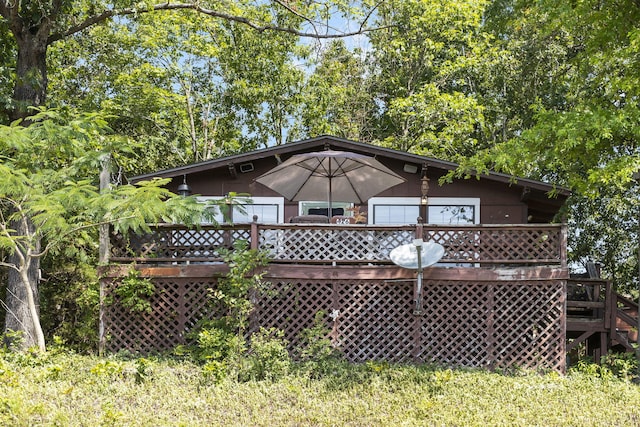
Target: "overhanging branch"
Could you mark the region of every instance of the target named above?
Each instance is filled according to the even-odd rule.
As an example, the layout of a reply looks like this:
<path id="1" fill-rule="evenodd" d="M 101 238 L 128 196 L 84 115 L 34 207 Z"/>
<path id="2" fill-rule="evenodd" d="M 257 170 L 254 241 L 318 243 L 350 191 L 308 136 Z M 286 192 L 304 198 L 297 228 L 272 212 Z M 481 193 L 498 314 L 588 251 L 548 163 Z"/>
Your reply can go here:
<path id="1" fill-rule="evenodd" d="M 133 215 L 94 223 L 79 225 L 64 233 L 59 234 L 57 238 L 51 241 L 38 253 L 32 253 L 31 256 L 33 258 L 40 258 L 46 255 L 54 247 L 59 244 L 63 241 L 69 236 L 86 229 L 94 228 L 98 227 L 102 225 L 110 225 L 120 221 L 128 219 L 135 218 L 136 217 Z"/>
<path id="2" fill-rule="evenodd" d="M 248 18 L 230 14 L 202 7 L 197 2 L 181 3 L 173 3 L 167 2 L 146 8 L 139 8 L 109 9 L 95 15 L 89 17 L 80 23 L 72 26 L 64 31 L 52 34 L 48 37 L 48 42 L 51 43 L 82 31 L 96 24 L 107 20 L 117 16 L 122 16 L 166 10 L 168 11 L 177 10 L 191 10 L 208 16 L 242 24 L 247 26 L 259 32 L 268 31 L 276 31 L 288 33 L 301 37 L 320 39 L 332 39 L 348 37 L 362 34 L 387 27 L 371 28 L 365 28 L 366 23 L 373 13 L 377 6 L 373 10 L 369 12 L 357 31 L 340 33 L 322 34 L 317 32 L 307 32 L 289 27 L 283 27 L 271 24 L 259 24 L 254 22 Z M 311 19 L 291 10 L 292 9 L 286 8 L 291 12 L 311 23 L 313 28 L 316 28 Z"/>

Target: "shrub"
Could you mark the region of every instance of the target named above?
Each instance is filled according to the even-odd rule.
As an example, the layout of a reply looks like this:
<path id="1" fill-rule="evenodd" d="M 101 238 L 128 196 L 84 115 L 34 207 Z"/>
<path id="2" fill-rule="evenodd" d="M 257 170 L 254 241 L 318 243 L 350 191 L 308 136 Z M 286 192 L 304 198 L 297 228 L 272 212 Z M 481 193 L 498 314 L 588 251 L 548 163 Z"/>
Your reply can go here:
<path id="1" fill-rule="evenodd" d="M 326 325 L 325 318 L 327 314 L 323 311 L 318 311 L 314 318 L 313 326 L 306 328 L 301 332 L 300 339 L 301 344 L 298 350 L 300 357 L 301 367 L 306 373 L 312 377 L 319 377 L 328 373 L 335 369 L 335 362 L 342 359 L 342 355 L 329 338 L 330 330 Z"/>
<path id="2" fill-rule="evenodd" d="M 630 352 L 620 353 L 609 352 L 609 353 L 601 357 L 601 365 L 602 369 L 607 369 L 616 377 L 626 381 L 630 381 L 639 377 L 639 363 L 635 354 Z"/>
<path id="3" fill-rule="evenodd" d="M 254 333 L 251 338 L 251 345 L 249 351 L 247 372 L 244 373 L 248 379 L 259 380 L 276 380 L 286 376 L 289 372 L 291 365 L 291 360 L 287 348 L 288 341 L 284 339 L 284 331 L 274 328 L 261 328 L 258 332 Z"/>
<path id="4" fill-rule="evenodd" d="M 155 286 L 151 280 L 147 278 L 142 278 L 139 271 L 132 267 L 116 288 L 114 292 L 118 296 L 121 305 L 134 313 L 143 313 L 141 312 L 151 313 L 152 309 L 149 299 L 155 292 Z"/>
<path id="5" fill-rule="evenodd" d="M 586 358 L 580 359 L 575 366 L 570 369 L 570 372 L 578 372 L 593 377 L 605 379 L 612 379 L 617 378 L 626 381 L 630 381 L 639 378 L 639 363 L 634 353 L 619 353 L 611 352 L 601 357 L 601 364 L 593 363 L 590 359 Z"/>
<path id="6" fill-rule="evenodd" d="M 215 361 L 223 361 L 235 358 L 244 353 L 245 349 L 245 342 L 242 336 L 230 331 L 223 326 L 213 324 L 209 327 L 201 329 L 197 335 L 197 345 L 195 351 L 197 359 L 204 362 Z"/>

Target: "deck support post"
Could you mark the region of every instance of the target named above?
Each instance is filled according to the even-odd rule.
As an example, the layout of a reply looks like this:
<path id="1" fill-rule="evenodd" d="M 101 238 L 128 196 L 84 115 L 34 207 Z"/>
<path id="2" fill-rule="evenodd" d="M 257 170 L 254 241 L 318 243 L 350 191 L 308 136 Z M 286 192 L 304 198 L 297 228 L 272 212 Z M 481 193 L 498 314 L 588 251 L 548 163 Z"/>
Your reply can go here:
<path id="1" fill-rule="evenodd" d="M 416 248 L 417 256 L 417 278 L 416 285 L 414 289 L 414 300 L 415 302 L 414 315 L 422 315 L 422 304 L 423 282 L 422 252 L 423 239 L 415 239 L 414 244 Z"/>
<path id="2" fill-rule="evenodd" d="M 252 219 L 250 233 L 250 248 L 253 249 L 257 250 L 259 245 L 258 228 L 258 223 L 257 225 L 258 216 L 254 215 Z"/>
<path id="3" fill-rule="evenodd" d="M 100 357 L 104 354 L 106 343 L 104 317 L 104 311 L 105 291 L 103 282 L 101 279 L 99 282 L 99 332 L 98 338 L 99 338 L 98 348 Z M 108 224 L 101 224 L 99 227 L 99 265 L 104 266 L 109 263 L 110 240 L 109 231 L 110 228 Z M 111 158 L 109 154 L 105 154 L 100 158 L 101 166 L 101 170 L 99 176 L 99 186 L 101 194 L 108 191 L 111 184 L 111 174 L 110 172 Z"/>

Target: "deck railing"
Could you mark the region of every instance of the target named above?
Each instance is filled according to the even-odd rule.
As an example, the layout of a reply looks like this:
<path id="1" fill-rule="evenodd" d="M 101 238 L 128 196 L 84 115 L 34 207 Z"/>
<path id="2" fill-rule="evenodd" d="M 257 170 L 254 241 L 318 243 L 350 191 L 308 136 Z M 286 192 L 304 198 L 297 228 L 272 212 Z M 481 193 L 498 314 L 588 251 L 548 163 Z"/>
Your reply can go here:
<path id="1" fill-rule="evenodd" d="M 566 268 L 566 226 L 553 224 L 500 225 L 462 225 L 456 226 L 424 224 L 396 226 L 318 224 L 262 224 L 254 222 L 249 224 L 206 226 L 195 229 L 177 225 L 160 224 L 153 226 L 151 232 L 143 235 L 125 236 L 113 233 L 111 240 L 110 262 L 173 263 L 222 262 L 221 248 L 232 248 L 235 240 L 245 240 L 254 248 L 268 251 L 272 262 L 278 263 L 333 264 L 390 264 L 389 254 L 396 246 L 412 243 L 415 238 L 436 242 L 444 246 L 446 252 L 440 262 L 444 265 L 473 266 L 510 265 L 558 265 Z"/>

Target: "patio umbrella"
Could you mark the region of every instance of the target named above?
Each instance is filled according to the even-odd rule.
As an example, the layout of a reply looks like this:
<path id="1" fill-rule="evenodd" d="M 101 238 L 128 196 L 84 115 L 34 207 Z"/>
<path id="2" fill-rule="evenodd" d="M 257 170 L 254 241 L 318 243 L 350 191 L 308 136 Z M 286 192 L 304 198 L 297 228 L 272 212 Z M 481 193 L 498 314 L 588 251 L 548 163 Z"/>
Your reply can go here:
<path id="1" fill-rule="evenodd" d="M 281 194 L 291 201 L 310 200 L 328 200 L 328 211 L 330 214 L 333 201 L 363 203 L 372 197 L 387 189 L 407 181 L 372 157 L 351 152 L 327 150 L 326 151 L 305 153 L 295 155 L 256 179 L 256 181 Z"/>

